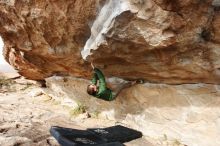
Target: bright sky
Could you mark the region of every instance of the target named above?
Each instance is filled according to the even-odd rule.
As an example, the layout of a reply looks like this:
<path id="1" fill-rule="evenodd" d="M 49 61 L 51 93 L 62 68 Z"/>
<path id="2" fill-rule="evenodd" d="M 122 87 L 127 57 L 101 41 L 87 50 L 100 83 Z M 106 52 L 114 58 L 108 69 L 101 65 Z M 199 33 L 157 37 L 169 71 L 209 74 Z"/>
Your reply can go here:
<path id="1" fill-rule="evenodd" d="M 1 36 L 0 38 L 0 64 L 7 64 L 3 57 L 2 52 L 3 46 L 3 42 Z"/>
<path id="2" fill-rule="evenodd" d="M 9 65 L 5 60 L 3 56 L 3 51 L 2 53 L 3 46 L 3 42 L 1 36 L 0 38 L 0 72 L 10 72 L 8 73 L 12 72 L 16 72 L 15 71 L 12 66 Z"/>

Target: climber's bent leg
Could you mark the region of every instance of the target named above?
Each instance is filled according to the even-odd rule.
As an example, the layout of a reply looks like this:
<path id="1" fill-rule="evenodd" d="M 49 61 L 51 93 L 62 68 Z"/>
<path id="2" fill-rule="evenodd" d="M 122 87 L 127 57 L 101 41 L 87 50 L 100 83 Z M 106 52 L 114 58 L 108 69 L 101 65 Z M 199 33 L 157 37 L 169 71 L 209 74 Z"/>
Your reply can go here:
<path id="1" fill-rule="evenodd" d="M 126 83 L 117 88 L 116 90 L 112 91 L 112 94 L 113 100 L 116 98 L 123 89 L 131 87 L 133 84 L 134 86 L 134 82 L 130 81 Z"/>

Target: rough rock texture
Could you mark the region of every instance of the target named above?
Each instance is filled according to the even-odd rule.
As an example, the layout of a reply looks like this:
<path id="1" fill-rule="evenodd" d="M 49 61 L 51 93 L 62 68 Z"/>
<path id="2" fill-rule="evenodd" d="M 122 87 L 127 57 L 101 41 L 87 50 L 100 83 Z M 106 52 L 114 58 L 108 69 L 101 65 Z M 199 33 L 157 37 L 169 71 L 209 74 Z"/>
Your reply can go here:
<path id="1" fill-rule="evenodd" d="M 51 1 L 25 1 L 27 0 L 19 1 L 10 0 L 6 1 L 0 1 L 0 7 L 1 9 L 0 14 L 1 24 L 0 33 L 3 38 L 5 44 L 4 53 L 6 60 L 18 70 L 20 74 L 28 78 L 38 80 L 55 73 L 59 74 L 63 72 L 72 74 L 76 76 L 80 76 L 85 77 L 88 73 L 86 65 L 81 58 L 80 51 L 90 34 L 89 24 L 95 17 L 98 0 L 83 0 Z"/>
<path id="2" fill-rule="evenodd" d="M 219 0 L 157 0 L 62 0 L 58 1 L 54 0 L 41 0 L 37 1 L 31 0 L 0 0 L 0 34 L 3 38 L 5 43 L 4 52 L 6 60 L 18 70 L 20 74 L 31 79 L 39 80 L 54 74 L 70 74 L 74 76 L 86 78 L 90 76 L 89 63 L 82 59 L 92 60 L 97 66 L 102 68 L 106 75 L 120 77 L 126 79 L 132 79 L 143 78 L 152 82 L 177 83 L 192 83 L 197 82 L 216 83 L 220 83 L 220 33 L 219 29 L 220 23 L 220 5 Z"/>
<path id="3" fill-rule="evenodd" d="M 48 86 L 51 90 L 50 95 L 61 102 L 63 104 L 73 107 L 79 105 L 85 107 L 88 112 L 95 115 L 98 118 L 116 120 L 120 123 L 131 126 L 143 132 L 144 136 L 154 139 L 154 142 L 160 142 L 166 146 L 219 146 L 220 144 L 220 87 L 219 85 L 201 84 L 168 85 L 164 84 L 149 84 L 149 83 L 137 85 L 122 91 L 117 98 L 117 99 L 111 102 L 107 102 L 87 95 L 86 90 L 87 80 L 85 80 L 67 77 L 51 77 L 47 79 Z"/>

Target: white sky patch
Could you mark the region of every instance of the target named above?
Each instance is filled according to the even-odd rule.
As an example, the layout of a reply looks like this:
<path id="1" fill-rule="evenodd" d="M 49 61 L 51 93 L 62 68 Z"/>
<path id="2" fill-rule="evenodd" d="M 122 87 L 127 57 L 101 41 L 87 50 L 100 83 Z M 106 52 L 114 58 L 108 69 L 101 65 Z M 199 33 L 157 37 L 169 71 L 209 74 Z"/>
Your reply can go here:
<path id="1" fill-rule="evenodd" d="M 12 66 L 9 65 L 5 60 L 3 56 L 3 48 L 4 44 L 2 39 L 0 36 L 0 72 L 15 72 L 15 71 Z"/>
<path id="2" fill-rule="evenodd" d="M 3 44 L 4 46 L 1 36 L 0 38 L 0 64 L 7 64 L 7 63 L 4 58 L 2 53 L 4 52 L 2 52 L 3 48 Z"/>

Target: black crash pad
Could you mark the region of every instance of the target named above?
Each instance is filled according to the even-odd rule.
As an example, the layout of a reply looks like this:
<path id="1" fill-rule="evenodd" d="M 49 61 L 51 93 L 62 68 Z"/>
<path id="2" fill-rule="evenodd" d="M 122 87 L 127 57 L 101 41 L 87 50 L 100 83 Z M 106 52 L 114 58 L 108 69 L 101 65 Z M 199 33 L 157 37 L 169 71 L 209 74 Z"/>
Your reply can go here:
<path id="1" fill-rule="evenodd" d="M 110 146 L 123 146 L 123 144 L 122 143 L 130 141 L 141 137 L 142 136 L 141 132 L 128 128 L 118 125 L 106 128 L 98 128 L 83 130 L 74 129 L 59 127 L 57 126 L 51 127 L 50 132 L 53 137 L 58 141 L 61 146 Z"/>

